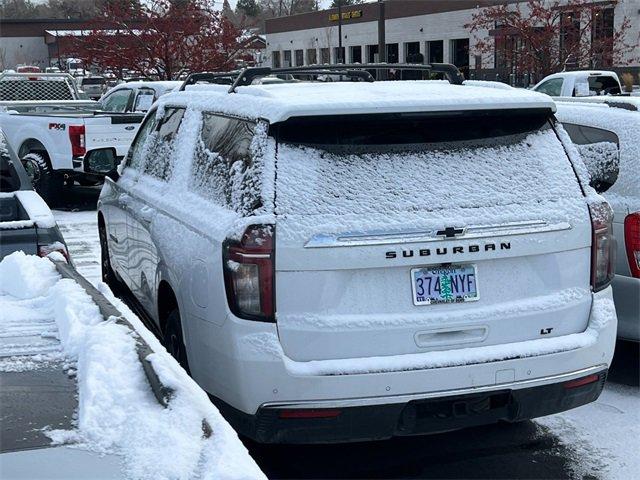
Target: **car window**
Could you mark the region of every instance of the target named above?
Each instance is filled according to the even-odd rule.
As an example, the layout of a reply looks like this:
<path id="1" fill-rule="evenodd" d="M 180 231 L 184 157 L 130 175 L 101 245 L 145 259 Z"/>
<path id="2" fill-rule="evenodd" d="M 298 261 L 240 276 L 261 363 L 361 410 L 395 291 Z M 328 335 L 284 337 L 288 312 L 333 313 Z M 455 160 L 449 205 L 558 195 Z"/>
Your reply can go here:
<path id="1" fill-rule="evenodd" d="M 138 91 L 134 105 L 133 110 L 137 112 L 145 112 L 149 110 L 154 101 L 155 97 L 155 91 L 150 88 L 142 88 Z"/>
<path id="2" fill-rule="evenodd" d="M 147 116 L 140 128 L 131 146 L 128 154 L 128 158 L 125 166 L 140 171 L 145 151 L 153 140 L 152 132 L 154 133 L 156 125 L 156 112 L 154 111 Z"/>
<path id="3" fill-rule="evenodd" d="M 560 96 L 562 88 L 563 82 L 564 80 L 561 78 L 557 78 L 555 79 L 551 79 L 544 82 L 535 89 L 535 91 L 546 94 L 550 96 Z"/>
<path id="4" fill-rule="evenodd" d="M 148 174 L 161 180 L 168 181 L 170 178 L 175 158 L 175 149 L 178 130 L 185 112 L 185 108 L 177 108 L 169 107 L 165 109 L 164 114 L 160 120 L 155 138 L 150 140 L 150 144 L 147 153 L 142 160 L 144 173 Z"/>
<path id="5" fill-rule="evenodd" d="M 191 173 L 191 183 L 194 191 L 222 206 L 232 209 L 242 214 L 251 213 L 262 205 L 260 194 L 260 161 L 254 161 L 251 146 L 257 124 L 247 121 L 204 112 L 200 139 L 196 147 L 194 160 Z"/>
<path id="6" fill-rule="evenodd" d="M 130 101 L 133 91 L 127 88 L 128 89 L 121 89 L 113 92 L 106 97 L 102 102 L 102 108 L 104 111 L 121 113 L 126 111 Z"/>
<path id="7" fill-rule="evenodd" d="M 612 131 L 594 127 L 563 122 L 563 126 L 578 150 L 591 176 L 591 186 L 600 193 L 605 192 L 614 185 L 618 178 L 620 166 L 620 147 L 619 137 Z"/>
<path id="8" fill-rule="evenodd" d="M 589 90 L 597 95 L 604 94 L 620 94 L 620 87 L 618 83 L 615 79 L 610 76 L 590 76 L 588 79 L 589 86 Z"/>

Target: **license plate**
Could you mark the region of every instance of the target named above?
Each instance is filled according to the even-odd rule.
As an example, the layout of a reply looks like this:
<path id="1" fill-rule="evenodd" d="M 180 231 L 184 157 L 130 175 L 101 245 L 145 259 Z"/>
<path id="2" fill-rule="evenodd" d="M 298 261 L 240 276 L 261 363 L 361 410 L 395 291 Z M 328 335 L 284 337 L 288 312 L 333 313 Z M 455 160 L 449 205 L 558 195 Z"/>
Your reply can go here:
<path id="1" fill-rule="evenodd" d="M 477 286 L 476 265 L 455 265 L 446 267 L 440 266 L 411 269 L 411 279 L 414 305 L 427 305 L 447 303 L 458 303 L 479 300 L 479 294 Z"/>

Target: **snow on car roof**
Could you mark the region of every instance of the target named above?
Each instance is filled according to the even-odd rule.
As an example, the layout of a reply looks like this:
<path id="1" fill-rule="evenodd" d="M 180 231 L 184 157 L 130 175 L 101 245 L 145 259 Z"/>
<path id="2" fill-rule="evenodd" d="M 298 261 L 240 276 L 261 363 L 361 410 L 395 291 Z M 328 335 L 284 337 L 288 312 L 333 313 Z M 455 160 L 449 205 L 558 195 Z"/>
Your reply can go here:
<path id="1" fill-rule="evenodd" d="M 273 123 L 300 116 L 355 114 L 465 110 L 543 108 L 555 112 L 555 104 L 551 98 L 545 95 L 522 89 L 500 89 L 479 85 L 452 85 L 444 81 L 404 81 L 400 82 L 385 82 L 293 83 L 258 85 L 238 87 L 235 94 L 228 94 L 229 85 L 192 85 L 182 92 L 174 92 L 161 98 L 160 104 L 184 104 L 198 109 L 251 118 L 264 118 Z"/>

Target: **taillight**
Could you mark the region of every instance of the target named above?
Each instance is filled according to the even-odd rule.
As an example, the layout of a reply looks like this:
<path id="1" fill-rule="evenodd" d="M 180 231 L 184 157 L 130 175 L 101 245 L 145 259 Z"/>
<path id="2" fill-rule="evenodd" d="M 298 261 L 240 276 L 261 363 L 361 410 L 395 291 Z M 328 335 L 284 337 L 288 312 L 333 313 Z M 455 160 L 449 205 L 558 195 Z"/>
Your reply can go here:
<path id="1" fill-rule="evenodd" d="M 245 319 L 275 322 L 274 311 L 274 285 L 275 251 L 274 244 L 275 227 L 271 225 L 251 225 L 245 231 L 240 241 L 225 241 L 224 256 L 224 273 L 227 298 L 230 309 L 237 316 Z"/>
<path id="2" fill-rule="evenodd" d="M 69 263 L 70 257 L 67 249 L 65 245 L 60 242 L 56 242 L 46 245 L 38 245 L 38 256 L 42 257 L 46 257 L 53 252 L 57 252 L 63 255 L 67 263 Z"/>
<path id="3" fill-rule="evenodd" d="M 72 156 L 77 157 L 85 155 L 86 151 L 85 138 L 85 125 L 79 126 L 69 126 L 68 131 L 72 149 Z"/>
<path id="4" fill-rule="evenodd" d="M 625 244 L 626 248 L 627 258 L 632 276 L 635 278 L 640 278 L 640 212 L 630 213 L 625 219 L 624 226 Z"/>
<path id="5" fill-rule="evenodd" d="M 592 225 L 592 248 L 591 285 L 594 292 L 600 291 L 608 286 L 611 282 L 614 276 L 614 268 L 615 240 L 613 236 L 613 229 L 612 225 L 613 217 L 613 213 L 608 203 L 602 202 L 603 203 L 593 204 L 589 206 Z"/>

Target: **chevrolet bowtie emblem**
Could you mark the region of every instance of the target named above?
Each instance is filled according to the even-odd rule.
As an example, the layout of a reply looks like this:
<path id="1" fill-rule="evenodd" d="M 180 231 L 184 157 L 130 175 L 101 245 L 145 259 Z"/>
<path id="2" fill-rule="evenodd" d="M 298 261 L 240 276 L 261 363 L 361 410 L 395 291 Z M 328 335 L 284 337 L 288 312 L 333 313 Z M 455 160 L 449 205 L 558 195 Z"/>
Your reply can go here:
<path id="1" fill-rule="evenodd" d="M 442 230 L 438 230 L 435 235 L 439 237 L 451 238 L 455 238 L 455 237 L 464 235 L 466 229 L 461 227 L 460 228 L 454 227 L 446 227 L 446 228 Z"/>

